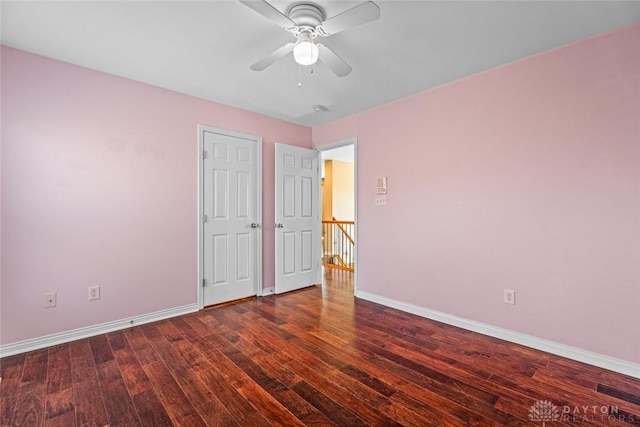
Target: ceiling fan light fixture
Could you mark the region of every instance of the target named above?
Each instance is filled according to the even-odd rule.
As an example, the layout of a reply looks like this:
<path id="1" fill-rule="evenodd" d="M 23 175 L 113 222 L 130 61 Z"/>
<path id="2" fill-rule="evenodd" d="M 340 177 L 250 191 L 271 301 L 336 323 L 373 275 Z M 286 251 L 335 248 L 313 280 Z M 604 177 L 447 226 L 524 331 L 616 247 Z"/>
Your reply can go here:
<path id="1" fill-rule="evenodd" d="M 312 65 L 316 63 L 318 59 L 319 53 L 319 47 L 309 40 L 302 40 L 296 44 L 293 50 L 294 59 L 298 64 L 303 65 Z"/>

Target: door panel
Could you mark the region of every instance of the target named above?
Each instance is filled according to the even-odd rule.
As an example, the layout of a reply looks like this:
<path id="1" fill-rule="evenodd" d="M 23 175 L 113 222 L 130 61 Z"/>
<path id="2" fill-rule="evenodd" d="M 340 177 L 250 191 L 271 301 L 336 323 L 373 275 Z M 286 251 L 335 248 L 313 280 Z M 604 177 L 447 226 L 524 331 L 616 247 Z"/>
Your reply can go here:
<path id="1" fill-rule="evenodd" d="M 202 129 L 203 167 L 203 259 L 202 271 L 204 282 L 203 305 L 212 305 L 257 294 L 259 284 L 260 247 L 260 228 L 255 228 L 258 222 L 260 209 L 259 186 L 259 140 L 211 129 Z"/>
<path id="2" fill-rule="evenodd" d="M 281 144 L 276 144 L 276 260 L 276 276 L 275 293 L 281 293 L 320 283 L 320 206 L 318 156 L 317 151 Z"/>
<path id="3" fill-rule="evenodd" d="M 228 280 L 227 268 L 228 262 L 228 235 L 213 235 L 213 253 L 211 253 L 213 265 L 213 284 L 219 284 L 226 283 Z"/>
<path id="4" fill-rule="evenodd" d="M 313 247 L 314 241 L 311 231 L 306 230 L 301 232 L 301 272 L 309 272 L 313 267 Z"/>
<path id="5" fill-rule="evenodd" d="M 250 174 L 246 172 L 237 172 L 237 197 L 236 195 L 237 202 L 237 218 L 241 218 L 248 219 L 250 215 L 250 185 Z"/>
<path id="6" fill-rule="evenodd" d="M 229 199 L 228 190 L 228 171 L 224 170 L 214 169 L 213 180 L 213 187 L 214 191 L 213 195 L 214 199 L 214 218 L 223 220 L 228 218 L 228 203 Z"/>
<path id="7" fill-rule="evenodd" d="M 250 278 L 250 273 L 251 261 L 250 257 L 251 253 L 250 243 L 250 234 L 248 233 L 237 234 L 236 248 L 237 246 L 237 268 L 236 277 L 240 280 L 245 280 Z"/>
<path id="8" fill-rule="evenodd" d="M 283 231 L 282 244 L 281 250 L 283 254 L 282 263 L 283 261 L 283 268 L 282 273 L 285 275 L 291 275 L 295 273 L 295 254 L 296 250 L 295 245 L 295 232 L 291 231 Z"/>

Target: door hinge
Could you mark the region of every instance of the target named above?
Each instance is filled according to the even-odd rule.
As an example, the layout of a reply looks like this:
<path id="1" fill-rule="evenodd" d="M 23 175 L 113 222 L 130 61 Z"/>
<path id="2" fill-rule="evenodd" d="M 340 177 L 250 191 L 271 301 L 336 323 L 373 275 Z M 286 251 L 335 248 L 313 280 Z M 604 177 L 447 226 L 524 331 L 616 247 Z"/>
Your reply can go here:
<path id="1" fill-rule="evenodd" d="M 205 287 L 206 287 L 206 280 L 204 277 L 202 280 L 202 286 Z"/>
<path id="2" fill-rule="evenodd" d="M 207 215 L 203 215 L 203 223 L 207 223 L 208 219 Z"/>
<path id="3" fill-rule="evenodd" d="M 207 151 L 203 151 L 203 159 L 207 159 L 208 155 L 208 152 Z"/>

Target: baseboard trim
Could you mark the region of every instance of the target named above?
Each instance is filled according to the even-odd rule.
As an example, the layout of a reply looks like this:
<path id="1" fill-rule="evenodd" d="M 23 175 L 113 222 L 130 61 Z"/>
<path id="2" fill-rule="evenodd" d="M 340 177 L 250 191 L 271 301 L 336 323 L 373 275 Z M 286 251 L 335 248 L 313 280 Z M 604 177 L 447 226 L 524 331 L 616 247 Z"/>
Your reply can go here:
<path id="1" fill-rule="evenodd" d="M 0 357 L 9 356 L 77 340 L 101 334 L 124 329 L 135 326 L 182 315 L 195 312 L 199 310 L 198 303 L 182 306 L 114 321 L 49 335 L 27 340 L 0 346 Z"/>
<path id="2" fill-rule="evenodd" d="M 527 335 L 449 314 L 365 292 L 357 291 L 356 297 L 423 317 L 443 323 L 529 347 L 616 372 L 640 379 L 640 365 L 581 349 Z"/>

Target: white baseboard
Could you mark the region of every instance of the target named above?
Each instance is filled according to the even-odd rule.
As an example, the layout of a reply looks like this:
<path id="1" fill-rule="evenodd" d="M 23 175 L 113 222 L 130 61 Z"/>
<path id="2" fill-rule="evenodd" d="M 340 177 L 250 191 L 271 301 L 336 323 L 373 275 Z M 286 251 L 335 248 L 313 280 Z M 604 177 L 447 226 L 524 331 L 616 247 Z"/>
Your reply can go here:
<path id="1" fill-rule="evenodd" d="M 443 323 L 529 347 L 616 372 L 640 379 L 640 364 L 634 363 L 546 340 L 532 336 L 501 328 L 418 306 L 365 292 L 357 291 L 356 297 Z"/>
<path id="2" fill-rule="evenodd" d="M 0 357 L 9 356 L 68 342 L 131 327 L 198 311 L 198 304 L 195 303 L 133 317 L 67 331 L 0 346 Z"/>

